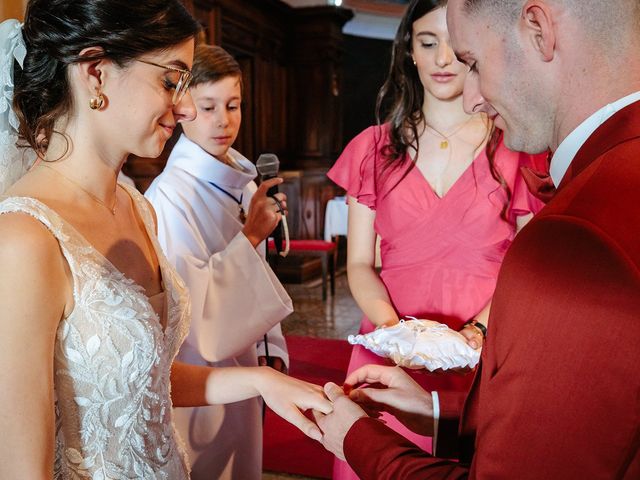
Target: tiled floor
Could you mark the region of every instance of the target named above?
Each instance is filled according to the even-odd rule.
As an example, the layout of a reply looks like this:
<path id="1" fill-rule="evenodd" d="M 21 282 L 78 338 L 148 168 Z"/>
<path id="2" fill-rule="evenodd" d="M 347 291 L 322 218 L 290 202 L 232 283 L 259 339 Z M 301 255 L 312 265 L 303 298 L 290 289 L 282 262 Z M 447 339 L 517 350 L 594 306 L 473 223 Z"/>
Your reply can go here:
<path id="1" fill-rule="evenodd" d="M 347 282 L 347 275 L 340 271 L 336 278 L 336 294 L 334 299 L 330 296 L 326 302 L 322 301 L 320 280 L 305 284 L 286 284 L 285 287 L 293 300 L 295 312 L 282 322 L 283 331 L 285 335 L 299 335 L 326 338 L 346 339 L 348 335 L 357 333 L 362 314 L 350 293 Z"/>
<path id="2" fill-rule="evenodd" d="M 336 294 L 334 298 L 329 297 L 326 302 L 322 302 L 321 285 L 319 281 L 314 282 L 303 285 L 285 284 L 286 288 L 293 300 L 295 312 L 282 322 L 282 328 L 285 335 L 295 335 L 345 339 L 348 335 L 357 333 L 362 313 L 351 296 L 347 283 L 347 278 L 343 271 L 336 277 Z M 262 476 L 262 480 L 309 480 L 310 477 L 305 477 L 266 472 Z"/>

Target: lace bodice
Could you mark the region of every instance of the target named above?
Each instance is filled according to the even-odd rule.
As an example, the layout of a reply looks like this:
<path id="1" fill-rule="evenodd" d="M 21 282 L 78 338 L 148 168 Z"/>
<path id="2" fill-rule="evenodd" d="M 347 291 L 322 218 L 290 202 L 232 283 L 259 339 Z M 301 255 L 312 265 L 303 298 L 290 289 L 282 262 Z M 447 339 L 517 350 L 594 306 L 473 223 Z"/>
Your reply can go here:
<path id="1" fill-rule="evenodd" d="M 54 359 L 54 383 L 56 402 L 56 459 L 54 479 L 188 479 L 188 466 L 181 443 L 173 427 L 169 376 L 171 363 L 188 330 L 189 302 L 185 285 L 165 258 L 155 238 L 152 215 L 141 195 L 133 189 L 125 187 L 131 196 L 152 240 L 160 264 L 166 295 L 166 329 L 162 329 L 161 322 L 141 287 L 128 279 L 82 237 L 74 228 L 48 207 L 35 199 L 23 197 L 10 197 L 0 201 L 0 213 L 25 212 L 42 222 L 57 239 L 72 272 L 75 306 L 70 315 L 60 322 L 57 331 Z"/>

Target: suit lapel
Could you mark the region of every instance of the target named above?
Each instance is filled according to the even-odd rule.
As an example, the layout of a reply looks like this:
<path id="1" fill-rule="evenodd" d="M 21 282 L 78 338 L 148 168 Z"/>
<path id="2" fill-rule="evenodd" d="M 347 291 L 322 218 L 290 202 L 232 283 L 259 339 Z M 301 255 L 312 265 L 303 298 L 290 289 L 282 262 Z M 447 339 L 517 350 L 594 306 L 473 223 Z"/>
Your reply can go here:
<path id="1" fill-rule="evenodd" d="M 567 185 L 572 179 L 576 177 L 590 165 L 595 160 L 618 145 L 632 139 L 640 137 L 640 102 L 635 102 L 619 111 L 610 118 L 599 127 L 595 131 L 587 140 L 579 150 L 570 165 L 558 188 L 559 191 Z"/>

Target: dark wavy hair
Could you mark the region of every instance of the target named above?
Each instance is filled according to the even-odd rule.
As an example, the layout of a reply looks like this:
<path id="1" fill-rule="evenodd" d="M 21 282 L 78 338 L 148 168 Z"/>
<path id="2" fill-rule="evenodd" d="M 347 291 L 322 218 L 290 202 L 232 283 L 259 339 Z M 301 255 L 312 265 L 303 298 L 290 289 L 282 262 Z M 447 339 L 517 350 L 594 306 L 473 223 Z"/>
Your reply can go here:
<path id="1" fill-rule="evenodd" d="M 381 152 L 388 165 L 404 162 L 408 148 L 412 145 L 417 151 L 418 127 L 425 121 L 422 109 L 424 100 L 424 89 L 412 60 L 412 33 L 413 23 L 428 13 L 447 4 L 446 0 L 413 0 L 408 6 L 399 26 L 393 43 L 390 67 L 386 80 L 378 94 L 376 105 L 376 120 L 380 125 L 383 111 L 388 109 L 388 114 L 384 117 L 390 126 L 389 133 L 389 142 L 382 147 Z"/>
<path id="2" fill-rule="evenodd" d="M 403 174 L 401 180 L 416 163 L 418 149 L 419 127 L 423 126 L 425 121 L 423 109 L 424 97 L 424 87 L 421 82 L 412 58 L 412 31 L 414 22 L 436 9 L 447 6 L 447 0 L 412 0 L 408 6 L 398 28 L 393 44 L 389 72 L 385 81 L 378 94 L 376 105 L 376 119 L 378 124 L 383 123 L 382 118 L 389 124 L 388 138 L 379 149 L 383 161 L 382 172 L 389 168 L 404 166 L 407 161 L 409 148 L 414 147 L 416 154 L 409 167 Z M 495 164 L 495 154 L 502 138 L 502 131 L 492 128 L 486 147 L 486 151 L 492 176 L 506 192 L 507 200 L 502 213 L 505 217 L 511 198 L 511 191 Z"/>
<path id="3" fill-rule="evenodd" d="M 23 34 L 27 49 L 23 69 L 15 68 L 13 108 L 20 122 L 19 134 L 21 139 L 37 151 L 44 152 L 49 140 L 54 132 L 55 121 L 69 112 L 72 106 L 72 98 L 67 73 L 68 66 L 81 62 L 109 58 L 122 68 L 143 54 L 169 48 L 196 36 L 201 27 L 178 0 L 30 0 L 27 6 Z M 103 49 L 102 53 L 90 56 L 79 56 L 83 49 L 97 46 Z"/>

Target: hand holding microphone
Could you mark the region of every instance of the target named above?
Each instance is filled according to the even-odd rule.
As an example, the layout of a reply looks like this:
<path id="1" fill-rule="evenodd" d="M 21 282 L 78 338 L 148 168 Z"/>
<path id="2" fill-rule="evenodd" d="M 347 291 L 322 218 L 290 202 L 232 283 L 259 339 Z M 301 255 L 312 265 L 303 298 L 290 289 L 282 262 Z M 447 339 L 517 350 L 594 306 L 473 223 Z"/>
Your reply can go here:
<path id="1" fill-rule="evenodd" d="M 262 182 L 257 190 L 252 197 L 244 226 L 242 230 L 245 235 L 254 247 L 255 247 L 269 236 L 278 226 L 283 214 L 280 210 L 286 214 L 287 210 L 286 197 L 285 193 L 277 193 L 272 197 L 268 196 L 268 191 L 276 187 L 284 181 L 280 178 L 276 177 Z"/>
<path id="2" fill-rule="evenodd" d="M 250 212 L 256 197 L 265 197 L 275 205 L 277 218 L 274 226 L 271 222 L 265 222 L 263 226 L 265 230 L 271 228 L 265 237 L 272 233 L 276 250 L 281 256 L 287 256 L 289 249 L 289 241 L 288 228 L 286 220 L 286 195 L 278 192 L 278 186 L 283 180 L 277 177 L 279 166 L 279 160 L 275 154 L 261 154 L 256 163 L 256 168 L 261 177 L 261 184 L 252 201 Z M 285 237 L 285 247 L 283 252 L 282 240 L 283 230 Z M 281 222 L 281 227 L 277 224 Z"/>

